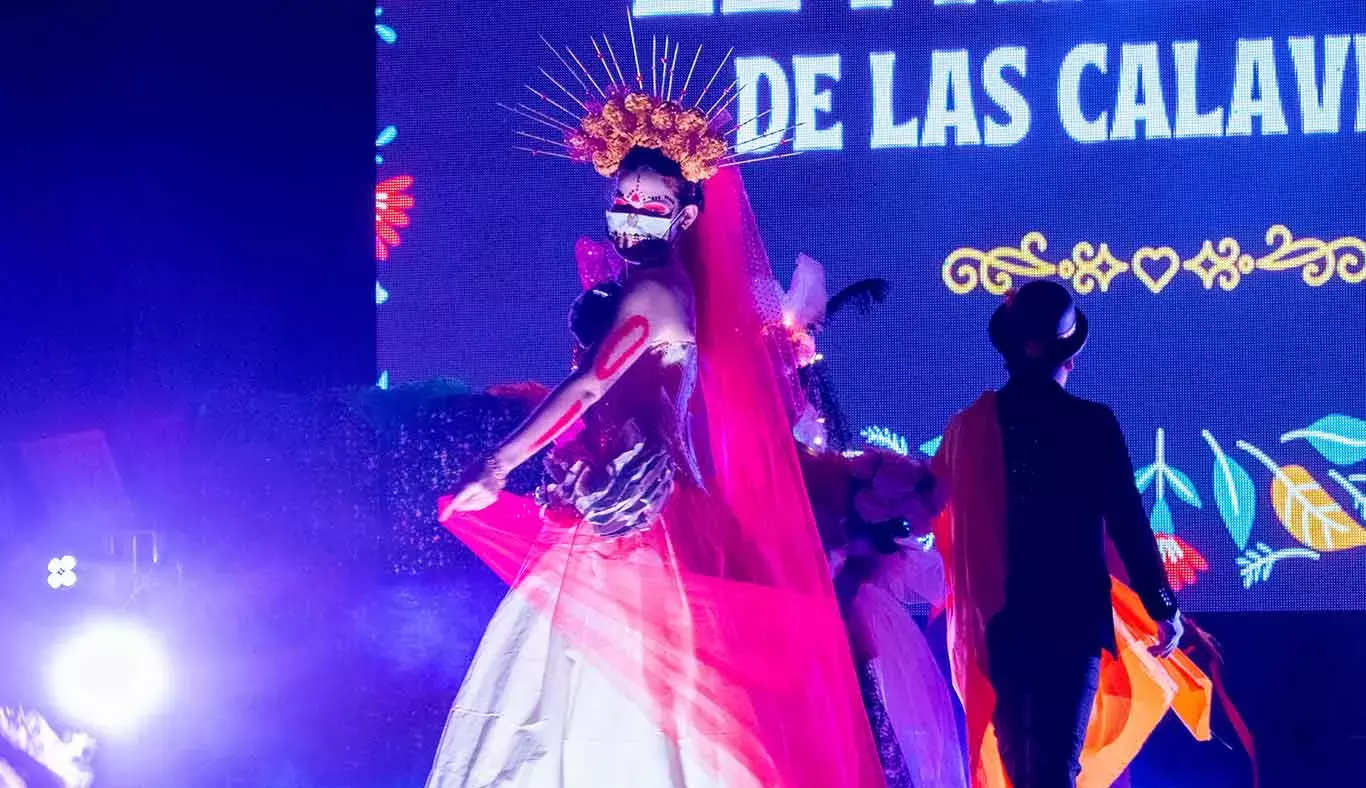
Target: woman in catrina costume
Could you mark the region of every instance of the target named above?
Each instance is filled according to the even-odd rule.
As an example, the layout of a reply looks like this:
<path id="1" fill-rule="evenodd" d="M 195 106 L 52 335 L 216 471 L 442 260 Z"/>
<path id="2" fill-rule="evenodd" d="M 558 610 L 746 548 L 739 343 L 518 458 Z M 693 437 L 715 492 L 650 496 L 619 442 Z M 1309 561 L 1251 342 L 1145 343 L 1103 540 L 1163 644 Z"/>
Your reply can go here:
<path id="1" fill-rule="evenodd" d="M 878 788 L 884 783 L 791 434 L 790 344 L 767 328 L 780 323 L 779 293 L 737 165 L 745 163 L 727 141 L 735 125 L 724 113 L 734 87 L 712 89 L 694 54 L 673 49 L 644 61 L 631 50 L 593 40 L 600 53 L 591 72 L 554 50 L 565 69 L 534 105 L 508 107 L 536 129 L 520 136 L 539 155 L 587 163 L 613 184 L 605 215 L 610 243 L 580 242 L 577 263 L 586 289 L 571 318 L 578 345 L 573 372 L 439 505 L 442 523 L 511 586 L 483 637 L 446 724 L 428 785 L 445 788 Z M 509 472 L 549 449 L 547 481 L 532 500 L 503 490 Z M 524 184 L 513 184 L 524 203 L 536 201 Z"/>

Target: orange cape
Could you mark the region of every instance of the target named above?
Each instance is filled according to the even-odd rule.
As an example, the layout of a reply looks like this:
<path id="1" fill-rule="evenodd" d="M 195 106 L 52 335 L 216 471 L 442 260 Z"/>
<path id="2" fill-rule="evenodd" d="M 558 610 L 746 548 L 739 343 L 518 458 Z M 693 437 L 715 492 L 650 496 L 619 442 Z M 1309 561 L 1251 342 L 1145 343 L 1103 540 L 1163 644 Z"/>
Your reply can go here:
<path id="1" fill-rule="evenodd" d="M 935 536 L 947 569 L 949 596 L 947 601 L 950 661 L 955 686 L 966 711 L 970 783 L 973 788 L 1008 788 L 992 722 L 996 699 L 987 674 L 986 623 L 1005 606 L 1005 477 L 1002 444 L 994 394 L 988 393 L 951 421 L 935 459 L 936 472 L 949 486 L 951 500 L 936 523 Z M 1136 593 L 1115 578 L 1112 593 L 1118 656 L 1102 655 L 1100 684 L 1084 747 L 1079 788 L 1101 788 L 1111 785 L 1126 769 L 1168 710 L 1174 711 L 1197 740 L 1210 740 L 1211 680 L 1181 651 L 1164 660 L 1147 653 L 1157 634 L 1157 625 L 1146 613 Z"/>

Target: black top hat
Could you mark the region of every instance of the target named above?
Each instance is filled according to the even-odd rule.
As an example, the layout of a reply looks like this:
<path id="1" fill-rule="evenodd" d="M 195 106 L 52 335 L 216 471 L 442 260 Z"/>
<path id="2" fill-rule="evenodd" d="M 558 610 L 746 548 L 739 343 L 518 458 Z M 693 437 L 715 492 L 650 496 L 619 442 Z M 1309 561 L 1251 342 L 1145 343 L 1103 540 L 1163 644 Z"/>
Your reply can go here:
<path id="1" fill-rule="evenodd" d="M 1089 333 L 1089 325 L 1084 313 L 1076 306 L 1072 293 L 1065 287 L 1048 279 L 1027 283 L 1007 299 L 994 313 L 989 324 L 989 334 L 993 345 L 1008 362 L 1030 360 L 1052 364 L 1061 364 L 1078 354 L 1086 343 Z"/>

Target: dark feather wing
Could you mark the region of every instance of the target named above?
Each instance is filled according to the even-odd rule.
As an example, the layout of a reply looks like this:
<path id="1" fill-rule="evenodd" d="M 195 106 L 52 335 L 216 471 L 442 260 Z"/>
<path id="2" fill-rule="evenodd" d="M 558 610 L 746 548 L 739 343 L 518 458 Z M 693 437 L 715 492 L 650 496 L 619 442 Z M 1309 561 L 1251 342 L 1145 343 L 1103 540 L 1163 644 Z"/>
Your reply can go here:
<path id="1" fill-rule="evenodd" d="M 880 278 L 871 278 L 856 282 L 836 293 L 827 303 L 826 311 L 827 319 L 846 308 L 851 307 L 865 314 L 872 310 L 873 305 L 882 303 L 888 295 L 890 284 L 887 280 Z"/>

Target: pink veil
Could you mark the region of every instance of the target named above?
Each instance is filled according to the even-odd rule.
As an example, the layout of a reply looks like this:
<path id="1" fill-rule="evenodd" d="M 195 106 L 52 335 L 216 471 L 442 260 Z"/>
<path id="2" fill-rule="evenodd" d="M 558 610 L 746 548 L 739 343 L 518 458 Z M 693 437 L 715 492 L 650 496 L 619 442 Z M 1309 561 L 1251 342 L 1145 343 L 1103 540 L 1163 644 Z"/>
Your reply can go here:
<path id="1" fill-rule="evenodd" d="M 820 537 L 810 507 L 792 435 L 789 409 L 797 396 L 789 374 L 791 345 L 781 326 L 780 294 L 737 168 L 727 168 L 706 184 L 707 205 L 685 251 L 697 296 L 697 335 L 701 364 L 701 394 L 705 406 L 707 478 L 738 524 L 726 527 L 721 517 L 709 520 L 724 530 L 697 536 L 698 547 L 711 548 L 720 559 L 718 607 L 736 629 L 725 669 L 754 702 L 758 736 L 775 760 L 780 786 L 879 786 L 883 778 L 855 676 Z"/>
<path id="2" fill-rule="evenodd" d="M 880 788 L 884 779 L 861 699 L 844 629 L 792 439 L 788 410 L 793 397 L 782 356 L 786 335 L 766 330 L 779 322 L 779 292 L 739 173 L 728 167 L 706 183 L 706 209 L 684 240 L 683 254 L 695 290 L 699 383 L 689 409 L 705 490 L 683 485 L 671 497 L 659 526 L 623 539 L 605 539 L 577 522 L 547 521 L 530 500 L 506 494 L 489 510 L 452 517 L 444 524 L 526 599 L 551 618 L 553 629 L 631 697 L 717 781 L 729 788 Z M 611 271 L 612 262 L 581 243 L 580 272 L 586 280 Z"/>

